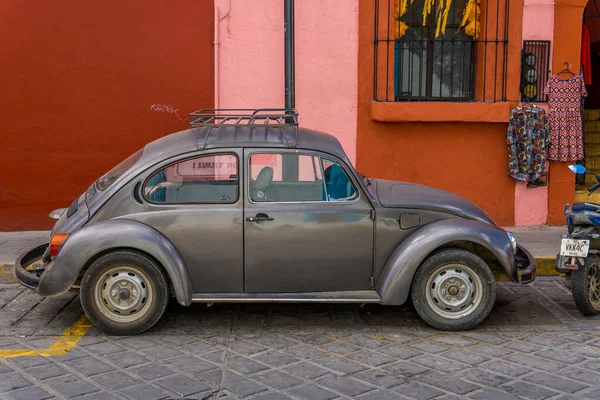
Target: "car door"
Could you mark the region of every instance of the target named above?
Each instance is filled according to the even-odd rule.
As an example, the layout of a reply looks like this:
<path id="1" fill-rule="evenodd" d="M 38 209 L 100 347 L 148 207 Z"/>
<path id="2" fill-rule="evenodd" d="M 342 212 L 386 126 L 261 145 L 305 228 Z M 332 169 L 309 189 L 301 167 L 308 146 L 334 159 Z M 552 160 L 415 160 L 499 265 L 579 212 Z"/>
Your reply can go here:
<path id="1" fill-rule="evenodd" d="M 154 170 L 142 184 L 142 196 L 148 211 L 128 217 L 148 224 L 168 238 L 178 250 L 186 265 L 191 279 L 194 293 L 243 293 L 243 202 L 240 182 L 242 150 L 205 152 L 170 162 Z"/>
<path id="2" fill-rule="evenodd" d="M 372 206 L 352 177 L 344 163 L 332 156 L 306 151 L 287 150 L 267 151 L 255 149 L 244 149 L 245 178 L 244 263 L 246 293 L 288 293 L 363 290 L 371 288 L 373 249 L 373 233 Z"/>

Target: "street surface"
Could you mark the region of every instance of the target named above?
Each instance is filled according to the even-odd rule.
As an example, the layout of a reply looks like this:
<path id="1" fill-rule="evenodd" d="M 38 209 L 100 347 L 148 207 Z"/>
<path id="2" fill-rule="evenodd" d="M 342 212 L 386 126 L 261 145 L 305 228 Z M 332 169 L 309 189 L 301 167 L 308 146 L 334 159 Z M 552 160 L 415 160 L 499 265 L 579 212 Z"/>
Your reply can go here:
<path id="1" fill-rule="evenodd" d="M 497 302 L 492 314 L 480 328 L 470 332 L 446 333 L 433 330 L 423 323 L 410 305 L 394 307 L 347 305 L 195 305 L 186 309 L 173 302 L 157 326 L 145 334 L 134 337 L 107 337 L 86 323 L 76 294 L 65 294 L 59 298 L 43 299 L 15 284 L 0 284 L 0 399 L 21 399 L 79 398 L 84 399 L 158 399 L 163 398 L 218 399 L 427 399 L 446 400 L 463 398 L 488 400 L 499 399 L 600 399 L 600 319 L 583 317 L 575 308 L 570 294 L 555 277 L 542 277 L 529 287 L 507 283 L 499 284 Z"/>

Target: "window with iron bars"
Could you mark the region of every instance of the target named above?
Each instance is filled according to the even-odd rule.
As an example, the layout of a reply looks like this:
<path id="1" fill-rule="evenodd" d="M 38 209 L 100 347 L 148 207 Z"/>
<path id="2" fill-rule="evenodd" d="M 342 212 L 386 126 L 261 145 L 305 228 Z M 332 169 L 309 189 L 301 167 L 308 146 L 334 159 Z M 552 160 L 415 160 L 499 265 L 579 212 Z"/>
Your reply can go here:
<path id="1" fill-rule="evenodd" d="M 426 5 L 426 0 L 407 0 L 405 13 L 399 17 L 400 0 L 375 0 L 375 31 L 374 40 L 375 52 L 374 101 L 474 101 L 491 102 L 506 101 L 506 75 L 507 65 L 509 0 L 480 0 L 477 8 L 477 0 L 435 0 L 431 12 L 424 19 L 423 10 Z M 438 28 L 440 15 L 444 13 L 444 7 L 448 7 L 444 33 Z M 472 24 L 463 24 L 465 11 L 470 11 Z"/>

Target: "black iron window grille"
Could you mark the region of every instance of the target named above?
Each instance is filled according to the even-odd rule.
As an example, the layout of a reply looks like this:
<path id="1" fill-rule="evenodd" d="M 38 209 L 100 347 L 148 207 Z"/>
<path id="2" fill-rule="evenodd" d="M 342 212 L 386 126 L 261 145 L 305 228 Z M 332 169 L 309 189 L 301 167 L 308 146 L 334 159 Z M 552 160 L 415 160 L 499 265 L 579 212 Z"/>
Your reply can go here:
<path id="1" fill-rule="evenodd" d="M 507 65 L 509 0 L 412 0 L 375 0 L 374 61 L 374 101 L 474 101 L 491 102 L 506 101 L 506 77 Z M 431 13 L 423 13 L 423 9 L 430 9 Z"/>
<path id="2" fill-rule="evenodd" d="M 549 63 L 550 41 L 531 41 L 525 40 L 523 43 L 521 62 L 521 73 L 520 90 L 522 102 L 547 102 L 547 96 L 543 94 L 549 72 Z"/>

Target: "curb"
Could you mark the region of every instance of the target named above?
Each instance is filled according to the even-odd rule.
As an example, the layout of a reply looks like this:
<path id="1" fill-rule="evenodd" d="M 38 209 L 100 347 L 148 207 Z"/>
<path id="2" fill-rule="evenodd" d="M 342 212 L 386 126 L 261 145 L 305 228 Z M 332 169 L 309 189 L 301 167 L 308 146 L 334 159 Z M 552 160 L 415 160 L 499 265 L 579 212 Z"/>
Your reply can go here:
<path id="1" fill-rule="evenodd" d="M 535 258 L 537 265 L 537 276 L 557 276 L 561 275 L 555 270 L 555 264 L 556 256 L 536 256 Z M 0 263 L 0 283 L 17 283 L 14 275 L 14 263 Z"/>

